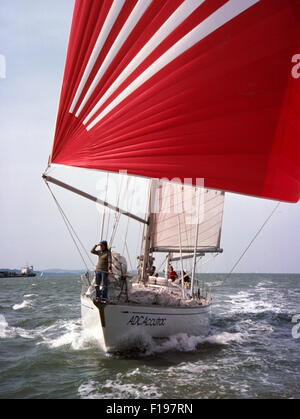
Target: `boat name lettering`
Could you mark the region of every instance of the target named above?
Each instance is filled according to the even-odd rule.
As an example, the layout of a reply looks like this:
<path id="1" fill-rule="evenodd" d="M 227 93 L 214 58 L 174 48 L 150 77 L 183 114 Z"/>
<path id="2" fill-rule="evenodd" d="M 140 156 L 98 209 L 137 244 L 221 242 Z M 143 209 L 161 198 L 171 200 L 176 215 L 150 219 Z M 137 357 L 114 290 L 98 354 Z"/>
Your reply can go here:
<path id="1" fill-rule="evenodd" d="M 147 316 L 139 315 L 133 315 L 128 322 L 127 325 L 129 324 L 139 326 L 165 326 L 166 322 L 166 318 L 152 318 Z"/>

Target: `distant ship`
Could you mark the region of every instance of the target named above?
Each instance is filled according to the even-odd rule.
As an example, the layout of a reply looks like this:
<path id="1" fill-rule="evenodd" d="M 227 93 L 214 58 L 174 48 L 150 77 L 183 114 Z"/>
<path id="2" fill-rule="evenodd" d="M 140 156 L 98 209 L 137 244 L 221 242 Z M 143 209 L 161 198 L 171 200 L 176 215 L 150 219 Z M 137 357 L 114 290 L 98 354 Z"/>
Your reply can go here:
<path id="1" fill-rule="evenodd" d="M 0 270 L 0 278 L 19 277 L 35 277 L 36 275 L 36 273 L 34 273 L 33 266 L 26 266 L 21 268 L 21 272 L 20 273 L 14 272 L 16 271 Z"/>

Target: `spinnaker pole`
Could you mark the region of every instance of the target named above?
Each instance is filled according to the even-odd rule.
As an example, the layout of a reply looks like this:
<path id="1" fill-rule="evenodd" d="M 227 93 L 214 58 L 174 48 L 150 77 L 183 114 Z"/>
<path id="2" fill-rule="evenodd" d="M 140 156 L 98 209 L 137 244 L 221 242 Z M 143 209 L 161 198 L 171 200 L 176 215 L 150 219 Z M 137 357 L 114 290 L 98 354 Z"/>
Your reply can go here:
<path id="1" fill-rule="evenodd" d="M 59 180 L 44 174 L 43 174 L 42 178 L 46 181 L 44 182 L 49 182 L 68 190 L 83 197 L 95 202 L 108 208 L 116 212 L 120 213 L 129 217 L 144 224 L 148 224 L 148 221 L 120 208 L 110 204 L 109 203 L 98 198 L 78 189 Z"/>

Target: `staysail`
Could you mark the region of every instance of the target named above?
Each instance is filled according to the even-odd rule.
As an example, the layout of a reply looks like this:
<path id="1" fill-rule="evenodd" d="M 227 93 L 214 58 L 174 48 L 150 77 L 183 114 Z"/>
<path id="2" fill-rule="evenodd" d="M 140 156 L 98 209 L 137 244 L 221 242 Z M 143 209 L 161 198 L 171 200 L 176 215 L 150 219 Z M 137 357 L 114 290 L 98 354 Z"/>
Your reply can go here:
<path id="1" fill-rule="evenodd" d="M 300 199 L 300 80 L 298 76 L 297 58 L 300 52 L 300 0 L 76 0 L 53 147 L 49 163 L 110 171 L 126 170 L 130 174 L 154 178 L 204 179 L 205 187 L 294 202 Z"/>

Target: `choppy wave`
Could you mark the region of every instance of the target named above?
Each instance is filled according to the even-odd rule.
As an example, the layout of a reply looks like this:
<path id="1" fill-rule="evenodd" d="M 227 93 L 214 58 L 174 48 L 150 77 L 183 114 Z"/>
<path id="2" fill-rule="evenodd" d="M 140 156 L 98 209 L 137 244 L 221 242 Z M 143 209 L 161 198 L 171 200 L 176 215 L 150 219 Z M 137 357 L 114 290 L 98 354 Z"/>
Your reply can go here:
<path id="1" fill-rule="evenodd" d="M 59 320 L 52 325 L 43 329 L 40 329 L 39 334 L 43 340 L 38 344 L 43 344 L 53 349 L 62 347 L 67 346 L 74 350 L 80 350 L 89 348 L 92 346 L 99 346 L 98 342 L 95 339 L 91 334 L 83 330 L 81 324 L 81 319 L 71 320 L 66 321 L 62 320 Z"/>
<path id="2" fill-rule="evenodd" d="M 8 339 L 15 338 L 18 336 L 28 339 L 30 339 L 34 337 L 30 330 L 27 330 L 20 327 L 9 326 L 9 325 L 4 315 L 0 315 L 0 338 L 4 339 Z"/>
<path id="3" fill-rule="evenodd" d="M 222 345 L 228 345 L 236 342 L 241 343 L 246 338 L 246 334 L 240 333 L 233 333 L 224 332 L 213 335 L 210 335 L 206 337 L 193 336 L 189 336 L 186 334 L 178 334 L 170 337 L 164 342 L 160 344 L 154 343 L 148 354 L 154 353 L 159 353 L 171 351 L 188 352 L 193 351 L 197 351 L 201 345 L 207 344 Z"/>
<path id="4" fill-rule="evenodd" d="M 217 332 L 217 333 L 209 335 L 205 337 L 201 336 L 190 336 L 184 333 L 180 333 L 163 339 L 158 340 L 146 335 L 141 335 L 131 340 L 129 339 L 119 344 L 117 356 L 132 357 L 138 356 L 145 357 L 150 357 L 169 352 L 181 352 L 183 353 L 196 352 L 204 346 L 214 345 L 215 346 L 225 346 L 236 343 L 243 343 L 248 337 L 248 332 Z"/>
<path id="5" fill-rule="evenodd" d="M 78 391 L 80 397 L 86 399 L 151 399 L 157 399 L 163 397 L 159 390 L 154 384 L 124 383 L 124 379 L 121 374 L 117 374 L 116 380 L 107 379 L 104 383 L 100 383 L 93 380 L 84 383 L 79 386 Z"/>
<path id="6" fill-rule="evenodd" d="M 32 307 L 32 302 L 33 301 L 29 300 L 24 299 L 22 303 L 18 304 L 14 304 L 12 308 L 14 309 L 12 310 L 19 310 L 24 308 L 28 308 Z"/>
<path id="7" fill-rule="evenodd" d="M 173 399 L 186 397 L 195 398 L 299 398 L 299 339 L 292 339 L 292 327 L 296 325 L 291 321 L 294 314 L 300 313 L 299 300 L 300 277 L 249 276 L 234 276 L 222 288 L 216 287 L 214 292 L 210 335 L 205 337 L 187 335 L 183 333 L 164 340 L 154 340 L 150 337 L 141 337 L 123 354 L 104 354 L 100 349 L 99 343 L 81 327 L 79 297 L 80 291 L 76 277 L 53 277 L 34 286 L 28 282 L 6 281 L 0 298 L 1 379 L 1 398 L 25 397 L 98 398 L 118 399 L 159 398 Z M 45 383 L 46 376 L 52 376 L 51 380 Z M 16 300 L 16 283 L 18 287 L 18 300 Z M 52 375 L 54 369 L 58 375 Z"/>
<path id="8" fill-rule="evenodd" d="M 0 315 L 0 338 L 5 338 L 14 337 L 15 335 L 11 329 L 9 327 L 4 315 Z"/>
<path id="9" fill-rule="evenodd" d="M 96 346 L 99 351 L 99 344 L 92 335 L 82 329 L 80 319 L 74 320 L 59 320 L 49 326 L 40 326 L 32 329 L 27 329 L 19 327 L 10 326 L 7 321 L 4 315 L 0 315 L 0 338 L 7 339 L 15 338 L 19 336 L 28 339 L 35 339 L 37 345 L 44 345 L 51 349 L 67 346 L 74 350 L 81 350 Z M 15 310 L 26 307 L 26 304 L 20 304 Z"/>

